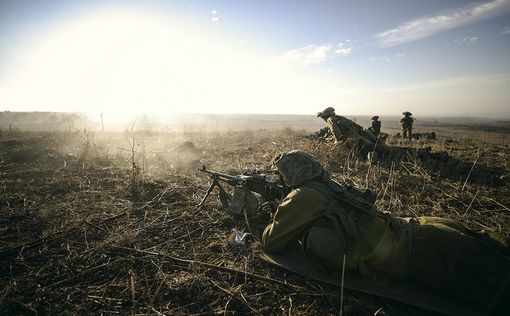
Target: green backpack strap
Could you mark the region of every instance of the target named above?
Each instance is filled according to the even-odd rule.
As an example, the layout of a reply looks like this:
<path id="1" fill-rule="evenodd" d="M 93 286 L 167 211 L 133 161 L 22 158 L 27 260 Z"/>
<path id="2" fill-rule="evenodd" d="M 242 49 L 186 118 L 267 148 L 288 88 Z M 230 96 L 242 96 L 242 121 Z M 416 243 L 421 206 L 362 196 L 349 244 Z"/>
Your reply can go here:
<path id="1" fill-rule="evenodd" d="M 352 216 L 358 218 L 364 215 L 370 217 L 376 216 L 377 212 L 374 205 L 375 201 L 374 195 L 371 191 L 367 190 L 363 193 L 352 187 L 345 188 L 335 181 L 329 179 L 327 182 L 317 181 L 309 181 L 302 185 L 314 189 L 326 195 L 333 200 L 337 200 L 342 207 Z"/>
<path id="2" fill-rule="evenodd" d="M 338 258 L 347 255 L 347 265 L 348 269 L 356 269 L 359 262 L 360 255 L 359 247 L 361 240 L 361 233 L 359 227 L 359 221 L 367 217 L 369 214 L 374 215 L 373 206 L 369 203 L 360 199 L 349 201 L 355 197 L 344 191 L 339 184 L 334 191 L 324 182 L 310 181 L 305 186 L 316 190 L 330 197 L 330 201 L 321 218 L 310 227 L 305 235 L 305 250 L 310 256 L 328 267 L 333 268 L 331 264 L 336 264 L 340 262 Z"/>
<path id="3" fill-rule="evenodd" d="M 338 200 L 332 199 L 323 215 L 332 225 L 335 230 L 336 231 L 343 236 L 343 239 L 345 243 L 345 248 L 350 255 L 350 257 L 354 257 L 357 258 L 358 256 L 356 249 L 356 245 L 358 245 L 361 240 L 361 233 L 358 224 L 355 219 L 351 216 L 350 212 L 345 210 L 340 204 Z"/>
<path id="4" fill-rule="evenodd" d="M 318 263 L 326 269 L 336 270 L 341 269 L 344 255 L 346 255 L 346 269 L 349 270 L 357 269 L 359 261 L 355 245 L 359 235 L 354 222 L 350 223 L 347 220 L 348 217 L 341 216 L 341 212 L 338 212 L 339 204 L 337 200 L 332 199 L 320 219 L 309 227 L 302 236 L 302 243 L 306 254 L 309 258 Z"/>

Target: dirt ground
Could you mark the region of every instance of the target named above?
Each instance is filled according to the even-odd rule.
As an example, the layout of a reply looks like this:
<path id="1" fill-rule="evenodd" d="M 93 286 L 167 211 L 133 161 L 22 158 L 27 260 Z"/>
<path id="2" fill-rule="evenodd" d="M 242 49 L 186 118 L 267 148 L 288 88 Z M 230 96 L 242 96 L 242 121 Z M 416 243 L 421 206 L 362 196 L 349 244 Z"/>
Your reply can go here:
<path id="1" fill-rule="evenodd" d="M 80 130 L 61 132 L 25 132 L 14 130 L 0 135 L 0 314 L 17 315 L 72 314 L 233 315 L 255 314 L 270 315 L 333 315 L 339 313 L 339 295 L 326 294 L 336 291 L 323 284 L 269 265 L 254 256 L 260 248 L 258 240 L 249 234 L 246 245 L 234 243 L 235 232 L 249 232 L 243 218 L 234 218 L 223 211 L 215 190 L 203 208 L 196 207 L 208 188 L 209 178 L 194 169 L 203 166 L 226 173 L 239 174 L 250 168 L 269 172 L 271 159 L 278 153 L 294 149 L 305 150 L 319 157 L 340 183 L 371 189 L 378 194 L 377 207 L 398 216 L 441 216 L 460 220 L 475 229 L 486 229 L 510 236 L 510 134 L 470 131 L 463 133 L 438 130 L 438 140 L 403 142 L 390 136 L 391 145 L 419 148 L 431 147 L 432 151 L 448 151 L 448 163 L 421 159 L 411 154 L 397 161 L 383 161 L 371 164 L 342 147 L 307 139 L 304 132 L 288 128 L 281 130 L 202 132 L 135 132 L 103 133 Z M 429 315 L 429 312 L 377 297 L 347 290 L 344 294 L 344 315 L 372 315 L 382 308 L 386 315 Z"/>

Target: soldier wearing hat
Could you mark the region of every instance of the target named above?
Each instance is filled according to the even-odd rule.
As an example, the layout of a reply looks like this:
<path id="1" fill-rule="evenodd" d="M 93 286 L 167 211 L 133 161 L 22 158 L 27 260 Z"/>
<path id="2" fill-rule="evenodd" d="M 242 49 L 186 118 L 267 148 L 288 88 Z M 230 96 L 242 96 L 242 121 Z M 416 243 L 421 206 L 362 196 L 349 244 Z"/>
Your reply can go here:
<path id="1" fill-rule="evenodd" d="M 406 111 L 402 113 L 405 116 L 400 120 L 402 131 L 402 137 L 404 138 L 408 138 L 410 141 L 412 138 L 412 129 L 414 120 L 415 119 L 411 117 L 412 113 Z"/>
<path id="2" fill-rule="evenodd" d="M 335 109 L 332 107 L 328 107 L 322 111 L 317 113 L 317 116 L 325 120 L 335 140 L 335 143 L 340 143 L 344 144 L 349 148 L 355 148 L 363 157 L 367 157 L 368 153 L 375 151 L 382 156 L 389 155 L 394 152 L 391 148 L 378 139 L 371 133 L 363 129 L 363 127 L 351 120 L 345 117 L 341 116 L 335 114 Z"/>
<path id="3" fill-rule="evenodd" d="M 363 132 L 363 127 L 349 119 L 335 114 L 335 109 L 332 107 L 328 107 L 322 111 L 317 113 L 317 117 L 322 118 L 327 124 L 330 130 L 333 135 L 336 142 L 345 142 L 351 139 L 355 139 L 359 138 L 359 134 Z"/>
<path id="4" fill-rule="evenodd" d="M 374 116 L 370 119 L 372 120 L 371 126 L 369 129 L 374 135 L 374 136 L 378 137 L 380 133 L 381 129 L 381 121 L 379 121 L 379 116 Z"/>

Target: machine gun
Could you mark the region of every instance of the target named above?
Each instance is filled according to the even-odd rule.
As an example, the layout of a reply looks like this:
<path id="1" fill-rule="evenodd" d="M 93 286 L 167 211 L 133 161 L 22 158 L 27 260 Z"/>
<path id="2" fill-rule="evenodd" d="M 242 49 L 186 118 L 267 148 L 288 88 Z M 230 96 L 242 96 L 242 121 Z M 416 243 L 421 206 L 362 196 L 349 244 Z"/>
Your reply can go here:
<path id="1" fill-rule="evenodd" d="M 266 180 L 266 175 L 256 170 L 247 171 L 240 175 L 231 175 L 209 170 L 203 164 L 202 168 L 196 169 L 207 174 L 208 174 L 212 181 L 212 182 L 205 195 L 197 207 L 201 207 L 204 203 L 214 188 L 214 187 L 218 187 L 220 200 L 223 206 L 232 213 L 239 214 L 241 210 L 245 205 L 245 196 L 242 197 L 243 201 L 239 202 L 236 202 L 236 193 L 242 191 L 246 192 L 246 190 L 257 193 L 266 201 L 282 200 L 288 192 L 287 188 L 280 184 L 279 183 Z M 234 187 L 234 200 L 232 203 L 230 196 L 221 185 L 220 181 L 228 184 Z"/>

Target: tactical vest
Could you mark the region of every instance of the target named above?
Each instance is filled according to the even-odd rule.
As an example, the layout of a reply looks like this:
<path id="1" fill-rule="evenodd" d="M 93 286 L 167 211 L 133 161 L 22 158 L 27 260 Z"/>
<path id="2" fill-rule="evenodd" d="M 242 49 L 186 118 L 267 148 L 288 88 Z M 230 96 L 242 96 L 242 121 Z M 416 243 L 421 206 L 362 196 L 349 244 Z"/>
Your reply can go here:
<path id="1" fill-rule="evenodd" d="M 412 127 L 414 119 L 410 117 L 405 117 L 401 119 L 401 125 L 404 127 Z"/>
<path id="2" fill-rule="evenodd" d="M 381 121 L 372 121 L 372 127 L 373 131 L 377 134 L 379 134 L 381 129 Z"/>
<path id="3" fill-rule="evenodd" d="M 374 145 L 377 140 L 372 133 L 370 133 L 364 130 L 363 127 L 351 120 L 342 116 L 334 115 L 332 119 L 341 131 L 342 136 L 346 138 L 359 139 L 360 137 L 365 139 L 368 145 Z"/>
<path id="4" fill-rule="evenodd" d="M 345 253 L 346 257 L 346 270 L 357 269 L 362 255 L 362 237 L 360 231 L 360 226 L 373 220 L 377 215 L 377 211 L 374 206 L 375 198 L 371 191 L 361 192 L 351 187 L 344 188 L 335 181 L 329 180 L 328 182 L 310 181 L 302 185 L 305 187 L 311 188 L 322 193 L 331 199 L 322 216 L 306 229 L 302 237 L 302 242 L 303 248 L 308 257 L 314 261 L 322 265 L 324 268 L 336 270 L 342 267 Z"/>
<path id="5" fill-rule="evenodd" d="M 342 131 L 342 133 L 345 133 L 345 136 L 350 137 L 357 135 L 363 131 L 363 127 L 362 127 L 353 121 L 347 118 L 341 116 L 335 115 L 331 117 L 333 120 Z"/>

